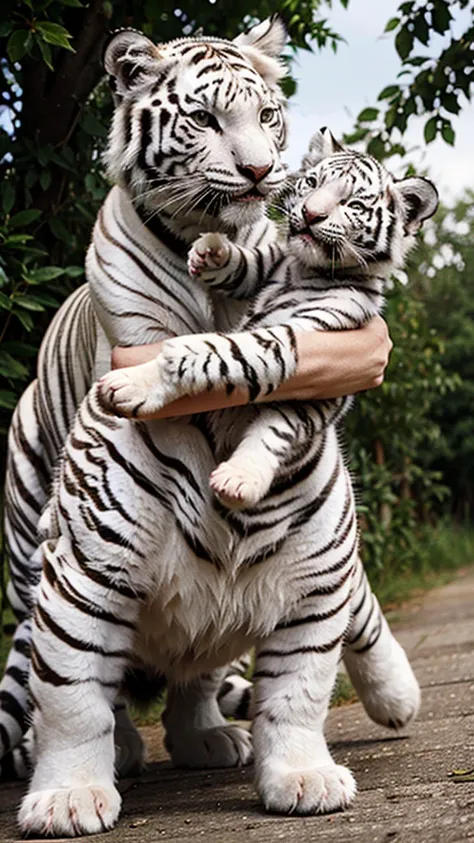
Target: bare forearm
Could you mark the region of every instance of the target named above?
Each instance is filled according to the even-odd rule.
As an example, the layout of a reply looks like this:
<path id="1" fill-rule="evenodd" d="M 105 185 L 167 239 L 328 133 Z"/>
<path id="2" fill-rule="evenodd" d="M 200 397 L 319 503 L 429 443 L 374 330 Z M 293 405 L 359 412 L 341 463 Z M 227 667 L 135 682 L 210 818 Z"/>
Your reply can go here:
<path id="1" fill-rule="evenodd" d="M 298 356 L 297 373 L 265 400 L 312 400 L 342 396 L 378 386 L 382 381 L 391 346 L 385 322 L 378 316 L 366 327 L 357 331 L 301 333 L 297 336 Z M 246 389 L 235 389 L 230 396 L 222 389 L 182 398 L 168 405 L 152 417 L 157 418 L 191 414 L 247 404 L 248 396 Z M 159 353 L 161 344 L 157 343 L 152 345 L 113 349 L 112 368 L 122 368 L 149 361 Z"/>

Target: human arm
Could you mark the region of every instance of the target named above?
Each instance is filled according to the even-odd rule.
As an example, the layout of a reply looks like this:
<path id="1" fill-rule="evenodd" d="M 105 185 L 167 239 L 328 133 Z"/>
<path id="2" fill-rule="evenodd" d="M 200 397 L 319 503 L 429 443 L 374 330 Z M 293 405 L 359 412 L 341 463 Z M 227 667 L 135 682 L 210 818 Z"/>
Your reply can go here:
<path id="1" fill-rule="evenodd" d="M 314 400 L 339 397 L 379 386 L 382 382 L 392 346 L 386 323 L 381 317 L 375 317 L 365 326 L 359 330 L 324 332 L 316 331 L 296 334 L 298 361 L 296 372 L 274 392 L 267 396 L 258 398 L 257 401 Z M 247 388 L 237 388 L 228 396 L 224 388 L 183 397 L 152 414 L 140 418 L 163 418 L 180 415 L 185 415 L 247 404 L 249 400 Z M 161 343 L 129 348 L 114 348 L 112 356 L 112 368 L 124 368 L 153 360 L 160 351 Z"/>

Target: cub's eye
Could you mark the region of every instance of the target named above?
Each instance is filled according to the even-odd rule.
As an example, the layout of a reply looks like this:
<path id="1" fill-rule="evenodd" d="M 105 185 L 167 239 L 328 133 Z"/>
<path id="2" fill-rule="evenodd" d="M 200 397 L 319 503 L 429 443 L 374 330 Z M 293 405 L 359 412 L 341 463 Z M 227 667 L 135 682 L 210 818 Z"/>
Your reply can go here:
<path id="1" fill-rule="evenodd" d="M 350 209 L 355 211 L 358 212 L 364 212 L 365 210 L 365 206 L 362 202 L 355 200 L 354 201 L 348 202 L 347 205 Z"/>
<path id="2" fill-rule="evenodd" d="M 316 188 L 318 184 L 317 180 L 315 176 L 310 176 L 306 177 L 306 185 L 312 188 Z"/>
<path id="3" fill-rule="evenodd" d="M 274 108 L 266 107 L 261 110 L 259 117 L 261 124 L 270 123 L 274 116 L 275 112 Z"/>
<path id="4" fill-rule="evenodd" d="M 208 112 L 204 110 L 196 110 L 190 114 L 191 117 L 198 126 L 203 128 L 209 126 L 211 123 L 212 115 Z"/>

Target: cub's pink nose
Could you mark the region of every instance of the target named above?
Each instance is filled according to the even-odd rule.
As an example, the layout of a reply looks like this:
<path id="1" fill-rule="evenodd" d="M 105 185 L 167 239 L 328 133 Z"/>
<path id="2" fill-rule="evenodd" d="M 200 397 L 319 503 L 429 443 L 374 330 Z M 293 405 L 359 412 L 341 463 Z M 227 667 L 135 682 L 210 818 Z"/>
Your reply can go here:
<path id="1" fill-rule="evenodd" d="M 314 210 L 310 210 L 307 206 L 303 206 L 303 214 L 305 221 L 308 225 L 316 224 L 322 222 L 328 218 L 329 214 L 322 212 L 318 212 Z"/>

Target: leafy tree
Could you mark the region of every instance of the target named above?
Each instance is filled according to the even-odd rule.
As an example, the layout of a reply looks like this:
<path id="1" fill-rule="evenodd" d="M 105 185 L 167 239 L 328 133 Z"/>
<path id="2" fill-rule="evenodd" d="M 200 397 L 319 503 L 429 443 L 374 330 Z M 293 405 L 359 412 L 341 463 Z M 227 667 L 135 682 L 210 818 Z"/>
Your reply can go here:
<path id="1" fill-rule="evenodd" d="M 395 46 L 403 65 L 396 81 L 382 90 L 378 97 L 380 106 L 364 108 L 358 116 L 354 132 L 347 136 L 347 142 L 366 141 L 368 152 L 381 159 L 397 154 L 404 156 L 406 151 L 402 140 L 409 121 L 415 114 L 427 117 L 424 127 L 424 140 L 428 144 L 440 135 L 446 143 L 454 145 L 455 137 L 450 115 L 457 115 L 470 100 L 474 79 L 474 3 L 470 0 L 410 0 L 400 5 L 396 16 L 388 21 L 385 30 L 394 34 Z M 470 12 L 470 22 L 461 37 L 455 38 L 452 31 L 453 13 L 465 10 Z"/>
<path id="2" fill-rule="evenodd" d="M 416 569 L 422 561 L 422 549 L 418 524 L 435 519 L 438 507 L 450 494 L 440 471 L 433 465 L 432 454 L 444 450 L 443 432 L 433 412 L 441 396 L 447 401 L 460 382 L 457 374 L 444 366 L 445 345 L 431 326 L 428 311 L 423 301 L 417 296 L 413 284 L 406 288 L 396 280 L 388 293 L 386 315 L 394 345 L 386 380 L 379 389 L 357 397 L 356 405 L 347 421 L 350 462 L 356 485 L 361 493 L 360 509 L 364 560 L 369 571 L 376 575 L 385 568 L 393 570 Z"/>
<path id="3" fill-rule="evenodd" d="M 430 325 L 444 345 L 443 366 L 448 373 L 458 375 L 454 389 L 449 395 L 437 397 L 431 409 L 431 416 L 441 432 L 439 446 L 430 453 L 432 467 L 442 472 L 444 481 L 451 491 L 454 512 L 459 518 L 472 520 L 474 515 L 474 433 L 473 417 L 474 395 L 474 189 L 469 189 L 451 208 L 441 207 L 425 237 L 421 252 L 421 260 L 412 274 L 412 282 L 415 294 L 424 305 Z"/>

